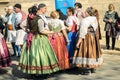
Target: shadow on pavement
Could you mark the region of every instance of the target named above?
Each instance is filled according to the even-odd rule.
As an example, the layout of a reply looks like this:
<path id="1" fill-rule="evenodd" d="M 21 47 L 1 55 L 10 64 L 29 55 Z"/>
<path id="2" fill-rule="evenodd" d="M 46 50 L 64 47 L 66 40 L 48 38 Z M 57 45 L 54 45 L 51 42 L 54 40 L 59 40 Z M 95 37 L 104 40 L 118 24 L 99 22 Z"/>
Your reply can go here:
<path id="1" fill-rule="evenodd" d="M 0 69 L 0 75 L 6 74 L 8 71 L 4 69 Z"/>
<path id="2" fill-rule="evenodd" d="M 18 67 L 19 57 L 15 56 L 10 57 L 12 58 L 12 62 L 11 69 L 12 67 L 12 72 L 11 72 L 14 77 L 19 79 L 23 78 L 26 79 L 31 79 L 31 77 L 27 74 L 24 73 L 19 70 L 18 71 Z"/>
<path id="3" fill-rule="evenodd" d="M 18 78 L 31 79 L 30 75 L 24 73 L 18 70 L 18 65 L 14 64 L 12 64 L 11 68 L 12 66 L 12 73 L 14 77 Z"/>
<path id="4" fill-rule="evenodd" d="M 18 70 L 18 65 L 17 65 L 19 61 L 19 58 L 15 56 L 11 58 L 13 59 L 12 60 L 13 62 L 11 66 L 12 70 L 12 75 L 13 75 L 15 79 L 21 79 L 34 80 L 43 80 L 49 78 L 47 77 L 51 77 L 51 75 L 32 75 L 25 73 L 21 72 L 23 71 Z"/>
<path id="5" fill-rule="evenodd" d="M 107 50 L 105 45 L 101 45 L 101 49 L 106 50 Z M 116 47 L 115 48 L 114 50 L 116 51 L 120 51 L 120 48 Z M 111 46 L 109 50 L 113 50 L 111 48 Z"/>

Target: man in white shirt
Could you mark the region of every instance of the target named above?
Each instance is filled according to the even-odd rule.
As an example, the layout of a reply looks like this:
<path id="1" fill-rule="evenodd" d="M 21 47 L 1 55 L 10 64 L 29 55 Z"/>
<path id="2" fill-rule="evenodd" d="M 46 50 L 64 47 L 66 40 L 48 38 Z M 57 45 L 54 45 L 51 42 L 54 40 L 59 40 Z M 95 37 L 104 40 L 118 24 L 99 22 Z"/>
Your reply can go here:
<path id="1" fill-rule="evenodd" d="M 16 32 L 16 42 L 19 36 L 18 35 L 19 30 L 21 30 L 20 24 L 22 20 L 21 5 L 22 4 L 15 4 L 14 6 L 14 10 L 16 14 L 15 23 L 15 27 L 17 31 Z M 20 56 L 20 46 L 19 45 L 15 45 L 17 46 L 18 56 Z"/>
<path id="2" fill-rule="evenodd" d="M 15 26 L 17 30 L 20 29 L 20 26 L 19 26 L 22 20 L 21 5 L 19 4 L 15 4 L 14 6 L 14 10 L 16 14 Z"/>

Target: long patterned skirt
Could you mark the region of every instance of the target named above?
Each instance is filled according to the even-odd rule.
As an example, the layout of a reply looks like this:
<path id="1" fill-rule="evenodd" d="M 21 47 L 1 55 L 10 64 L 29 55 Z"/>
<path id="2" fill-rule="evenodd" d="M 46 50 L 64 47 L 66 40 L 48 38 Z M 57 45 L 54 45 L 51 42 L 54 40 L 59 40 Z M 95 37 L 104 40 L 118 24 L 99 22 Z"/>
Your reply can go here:
<path id="1" fill-rule="evenodd" d="M 64 36 L 62 34 L 58 35 L 59 34 L 53 34 L 53 35 L 48 37 L 53 48 L 57 57 L 60 67 L 61 70 L 68 69 L 69 67 L 69 62 L 68 53 L 67 46 L 65 42 Z"/>
<path id="2" fill-rule="evenodd" d="M 36 34 L 38 35 L 34 35 L 32 39 L 32 43 L 30 47 L 27 49 L 26 50 L 27 45 L 26 42 L 23 46 L 21 55 L 19 63 L 18 69 L 24 72 L 24 73 L 33 74 L 49 74 L 54 72 L 59 71 L 59 67 L 57 57 L 56 57 L 54 52 L 47 37 L 44 35 Z"/>
<path id="3" fill-rule="evenodd" d="M 11 62 L 10 53 L 8 49 L 7 45 L 4 39 L 4 38 L 0 32 L 0 69 L 3 67 L 7 67 L 11 65 Z"/>
<path id="4" fill-rule="evenodd" d="M 69 55 L 70 63 L 72 63 L 72 61 L 74 53 L 76 43 L 77 37 L 77 32 L 69 32 L 68 34 L 68 38 L 70 42 L 67 46 Z"/>
<path id="5" fill-rule="evenodd" d="M 86 39 L 83 39 L 81 44 L 80 45 L 79 49 L 76 49 L 74 53 L 73 64 L 77 67 L 92 68 L 96 68 L 101 66 L 103 62 L 101 49 L 98 37 L 95 38 L 95 35 L 91 34 L 87 34 L 85 38 Z"/>

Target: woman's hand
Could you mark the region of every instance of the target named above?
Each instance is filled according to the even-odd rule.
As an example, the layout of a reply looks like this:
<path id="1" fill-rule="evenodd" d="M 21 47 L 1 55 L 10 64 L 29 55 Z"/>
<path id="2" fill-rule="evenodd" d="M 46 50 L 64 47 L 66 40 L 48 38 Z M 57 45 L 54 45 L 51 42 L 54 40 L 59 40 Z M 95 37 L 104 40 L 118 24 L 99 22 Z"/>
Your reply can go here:
<path id="1" fill-rule="evenodd" d="M 70 40 L 66 40 L 66 44 L 67 46 L 70 42 Z"/>
<path id="2" fill-rule="evenodd" d="M 111 19 L 109 19 L 109 22 L 112 23 L 114 21 Z"/>
<path id="3" fill-rule="evenodd" d="M 55 31 L 50 31 L 50 34 L 53 34 L 54 32 Z"/>
<path id="4" fill-rule="evenodd" d="M 76 48 L 80 48 L 79 47 L 82 42 L 82 39 L 80 37 L 76 45 Z"/>
<path id="5" fill-rule="evenodd" d="M 51 35 L 55 32 L 51 31 L 46 35 L 49 36 L 53 36 Z"/>

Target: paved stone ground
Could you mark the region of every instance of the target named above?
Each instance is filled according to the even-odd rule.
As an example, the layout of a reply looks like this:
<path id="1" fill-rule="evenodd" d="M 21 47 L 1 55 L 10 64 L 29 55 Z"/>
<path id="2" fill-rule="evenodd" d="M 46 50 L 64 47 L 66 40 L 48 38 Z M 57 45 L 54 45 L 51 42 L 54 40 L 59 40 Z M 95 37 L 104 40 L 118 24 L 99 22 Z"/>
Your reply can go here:
<path id="1" fill-rule="evenodd" d="M 4 68 L 0 70 L 0 80 L 120 80 L 120 75 L 119 77 L 120 71 L 120 56 L 116 55 L 114 55 L 105 54 L 103 55 L 104 61 L 104 63 L 102 67 L 98 69 L 97 69 L 96 73 L 91 74 L 87 75 L 83 75 L 79 74 L 79 72 L 78 71 L 74 71 L 74 70 L 64 72 L 53 74 L 48 78 L 43 78 L 39 77 L 37 78 L 33 78 L 29 75 L 28 74 L 24 74 L 20 71 L 17 70 L 18 58 L 16 57 L 12 57 L 13 63 L 12 61 L 12 66 L 10 67 Z"/>
<path id="2" fill-rule="evenodd" d="M 106 50 L 105 47 L 105 40 L 104 35 L 101 41 L 100 41 L 101 43 L 103 55 L 104 62 L 102 66 L 102 67 L 97 69 L 96 73 L 95 73 L 88 75 L 83 75 L 79 74 L 79 71 L 77 71 L 73 70 L 59 73 L 51 74 L 53 75 L 48 78 L 42 78 L 40 77 L 36 78 L 32 78 L 30 75 L 22 73 L 22 72 L 17 69 L 17 67 L 19 59 L 18 57 L 12 57 L 12 65 L 10 67 L 4 68 L 0 70 L 0 80 L 120 80 L 120 75 L 119 77 L 120 71 L 120 45 L 119 47 L 120 43 L 120 39 L 119 42 L 117 39 L 116 43 L 116 47 L 115 50 Z M 11 48 L 11 45 L 8 43 L 7 43 L 11 53 L 13 52 Z"/>
<path id="3" fill-rule="evenodd" d="M 19 59 L 18 57 L 12 57 L 12 66 L 10 67 L 4 68 L 0 70 L 0 80 L 120 80 L 120 75 L 119 77 L 120 71 L 120 51 L 118 50 L 105 50 L 103 47 L 102 52 L 108 54 L 103 54 L 103 56 L 104 62 L 102 67 L 97 69 L 96 73 L 91 74 L 87 75 L 82 75 L 78 73 L 80 72 L 73 70 L 64 72 L 52 74 L 53 75 L 47 78 L 42 78 L 40 77 L 36 78 L 32 78 L 30 75 L 22 73 L 21 71 L 18 71 L 17 67 Z M 118 54 L 109 54 L 107 53 L 117 53 Z"/>

